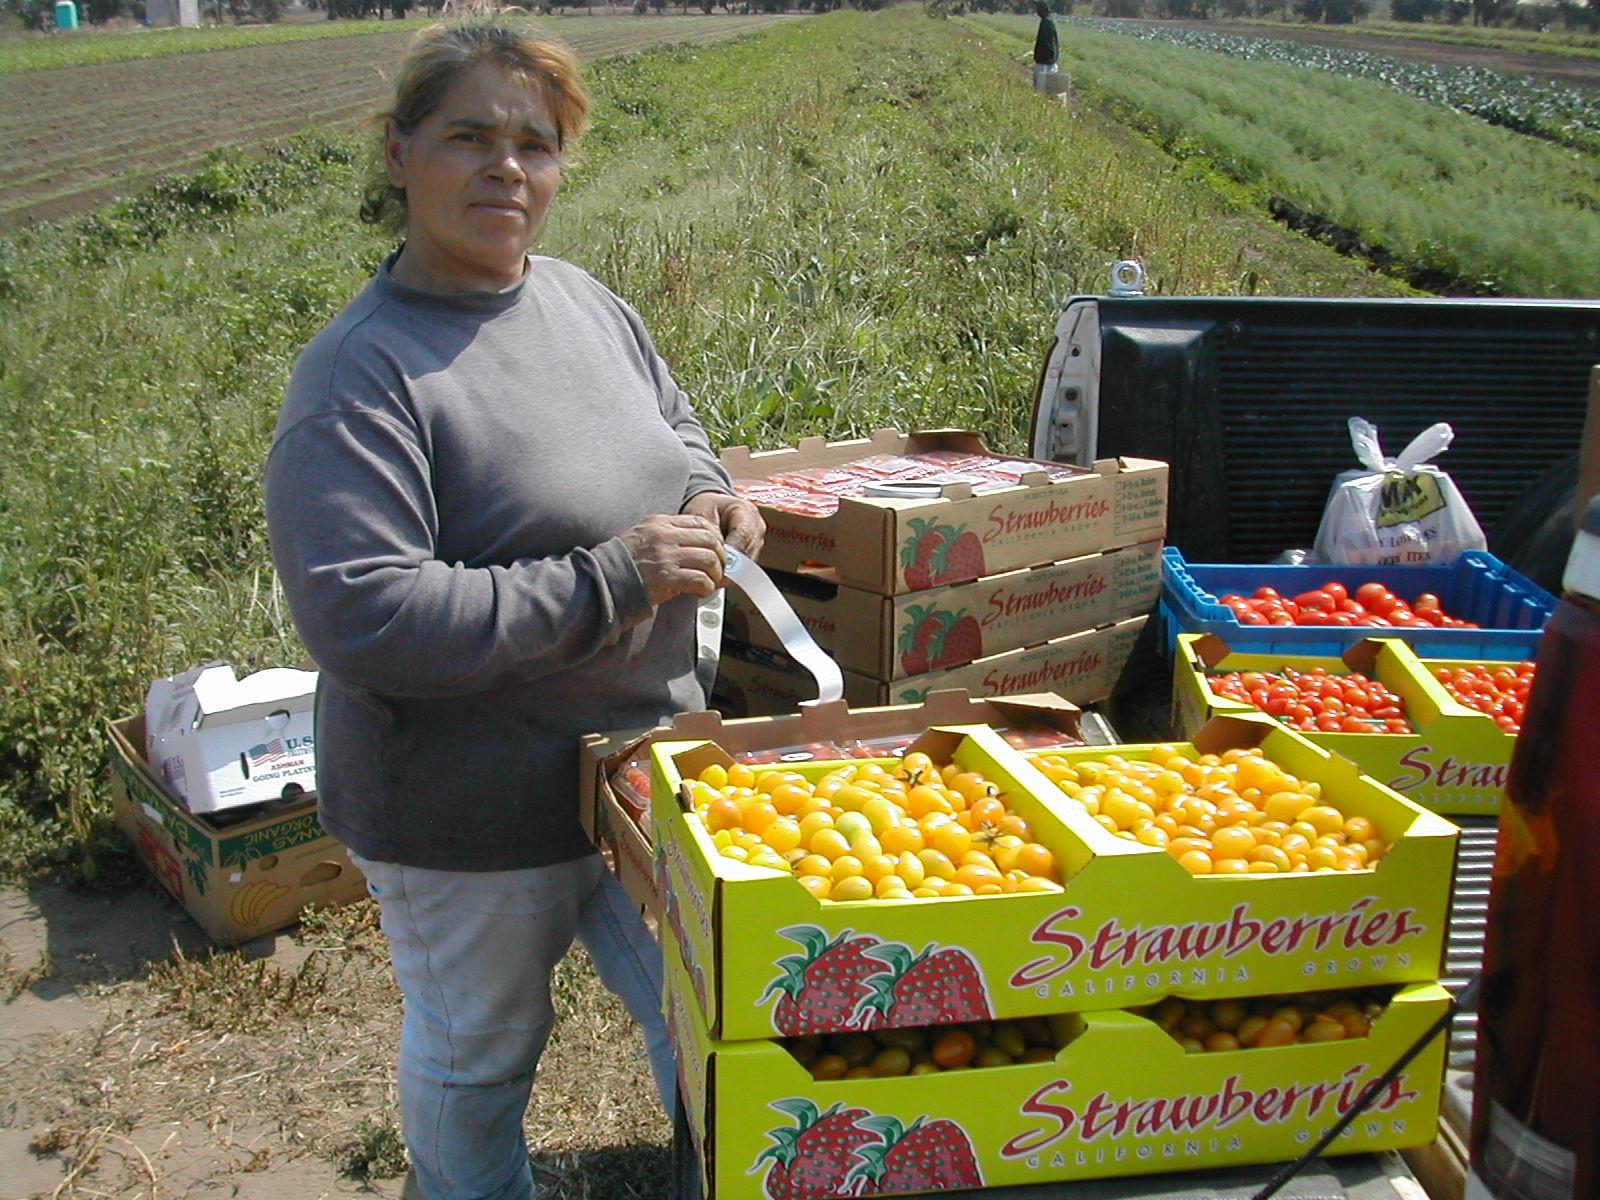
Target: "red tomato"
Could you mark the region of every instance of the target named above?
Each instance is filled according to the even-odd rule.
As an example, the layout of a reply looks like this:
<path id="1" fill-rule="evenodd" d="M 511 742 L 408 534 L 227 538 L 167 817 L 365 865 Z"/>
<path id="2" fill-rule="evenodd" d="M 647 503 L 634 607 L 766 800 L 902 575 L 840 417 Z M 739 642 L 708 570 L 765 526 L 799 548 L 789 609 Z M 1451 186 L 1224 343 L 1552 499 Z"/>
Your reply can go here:
<path id="1" fill-rule="evenodd" d="M 1359 586 L 1355 595 L 1356 600 L 1368 609 L 1372 609 L 1377 598 L 1391 594 L 1385 585 L 1374 582 L 1368 582 Z"/>
<path id="2" fill-rule="evenodd" d="M 1396 610 L 1402 604 L 1392 592 L 1385 590 L 1371 598 L 1362 600 L 1369 610 L 1374 615 L 1391 618 Z"/>
<path id="3" fill-rule="evenodd" d="M 1337 606 L 1337 601 L 1324 590 L 1316 590 L 1303 593 L 1294 597 L 1293 603 L 1303 611 L 1308 609 L 1323 612 L 1332 612 Z"/>
<path id="4" fill-rule="evenodd" d="M 1336 581 L 1331 581 L 1322 585 L 1320 589 L 1327 594 L 1334 600 L 1336 605 L 1342 605 L 1348 598 L 1348 591 L 1343 583 Z"/>

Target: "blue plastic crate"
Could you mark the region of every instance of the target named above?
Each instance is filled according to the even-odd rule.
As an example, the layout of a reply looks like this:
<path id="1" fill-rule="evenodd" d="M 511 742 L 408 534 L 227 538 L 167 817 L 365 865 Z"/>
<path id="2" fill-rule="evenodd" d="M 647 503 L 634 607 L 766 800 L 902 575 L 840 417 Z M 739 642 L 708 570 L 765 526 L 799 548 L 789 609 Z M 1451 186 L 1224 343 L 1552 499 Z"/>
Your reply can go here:
<path id="1" fill-rule="evenodd" d="M 1542 630 L 1556 603 L 1550 594 L 1486 551 L 1466 551 L 1450 566 L 1385 566 L 1356 564 L 1284 565 L 1188 564 L 1176 547 L 1164 550 L 1163 585 L 1159 610 L 1169 655 L 1174 651 L 1178 633 L 1216 633 L 1239 652 L 1337 656 L 1356 641 L 1376 634 L 1404 639 L 1420 657 L 1517 661 L 1534 657 Z M 1265 585 L 1289 598 L 1332 581 L 1343 582 L 1352 593 L 1364 582 L 1379 582 L 1409 602 L 1424 591 L 1437 594 L 1446 613 L 1478 624 L 1476 629 L 1245 626 L 1216 598 L 1229 592 L 1247 596 Z"/>

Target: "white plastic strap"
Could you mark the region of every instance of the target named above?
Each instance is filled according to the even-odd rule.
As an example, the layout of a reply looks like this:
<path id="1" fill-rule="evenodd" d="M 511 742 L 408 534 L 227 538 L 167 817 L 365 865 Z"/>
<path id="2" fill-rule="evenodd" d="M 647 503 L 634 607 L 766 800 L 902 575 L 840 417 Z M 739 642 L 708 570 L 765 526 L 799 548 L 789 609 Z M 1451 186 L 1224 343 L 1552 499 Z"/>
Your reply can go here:
<path id="1" fill-rule="evenodd" d="M 818 700 L 823 702 L 840 700 L 843 695 L 843 678 L 837 663 L 816 643 L 772 581 L 760 567 L 746 555 L 730 547 L 726 551 L 724 578 L 742 591 L 761 613 L 788 653 L 812 674 L 818 685 Z"/>

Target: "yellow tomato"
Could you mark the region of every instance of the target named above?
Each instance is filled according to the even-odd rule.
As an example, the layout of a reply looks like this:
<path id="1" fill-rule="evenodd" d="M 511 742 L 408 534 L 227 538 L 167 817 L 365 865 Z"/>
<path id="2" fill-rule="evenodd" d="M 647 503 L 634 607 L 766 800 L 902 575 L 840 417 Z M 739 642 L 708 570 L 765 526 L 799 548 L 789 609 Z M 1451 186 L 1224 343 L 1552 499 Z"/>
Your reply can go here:
<path id="1" fill-rule="evenodd" d="M 926 878 L 936 878 L 946 881 L 953 880 L 956 870 L 954 863 L 945 853 L 933 848 L 927 848 L 917 854 L 924 867 Z"/>
<path id="2" fill-rule="evenodd" d="M 871 899 L 874 895 L 873 885 L 863 876 L 855 875 L 845 878 L 832 881 L 828 899 L 835 901 L 854 901 Z"/>
<path id="3" fill-rule="evenodd" d="M 850 844 L 841 832 L 833 828 L 825 828 L 820 830 L 812 837 L 809 848 L 814 853 L 833 861 L 849 853 Z"/>
<path id="4" fill-rule="evenodd" d="M 779 818 L 769 825 L 762 835 L 762 841 L 778 853 L 783 854 L 799 846 L 801 839 L 801 831 L 797 822 L 789 818 Z"/>
<path id="5" fill-rule="evenodd" d="M 914 853 L 908 851 L 900 853 L 895 861 L 894 871 L 910 889 L 916 889 L 922 886 L 927 876 L 925 867 L 921 859 Z"/>
<path id="6" fill-rule="evenodd" d="M 902 821 L 882 831 L 879 835 L 880 843 L 885 853 L 898 854 L 909 852 L 914 853 L 924 848 L 925 840 L 920 829 L 912 822 Z"/>
<path id="7" fill-rule="evenodd" d="M 932 846 L 953 861 L 959 860 L 962 854 L 971 848 L 971 834 L 964 828 L 954 822 L 940 826 L 929 839 Z"/>
<path id="8" fill-rule="evenodd" d="M 1293 823 L 1314 803 L 1311 797 L 1300 792 L 1285 790 L 1268 795 L 1264 808 L 1268 819 Z"/>

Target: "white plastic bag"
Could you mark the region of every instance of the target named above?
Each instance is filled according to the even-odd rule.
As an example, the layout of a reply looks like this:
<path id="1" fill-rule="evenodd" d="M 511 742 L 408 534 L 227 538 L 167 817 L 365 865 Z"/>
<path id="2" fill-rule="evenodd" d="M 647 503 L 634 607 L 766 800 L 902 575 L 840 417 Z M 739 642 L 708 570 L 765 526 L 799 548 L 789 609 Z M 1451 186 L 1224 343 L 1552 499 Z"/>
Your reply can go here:
<path id="1" fill-rule="evenodd" d="M 1328 562 L 1403 565 L 1452 563 L 1463 550 L 1487 547 L 1480 525 L 1448 474 L 1428 462 L 1449 447 L 1454 434 L 1448 423 L 1438 423 L 1421 432 L 1395 460 L 1383 456 L 1376 427 L 1360 417 L 1348 420 L 1352 444 L 1363 469 L 1344 472 L 1337 476 L 1324 511 L 1314 547 L 1317 557 Z"/>

